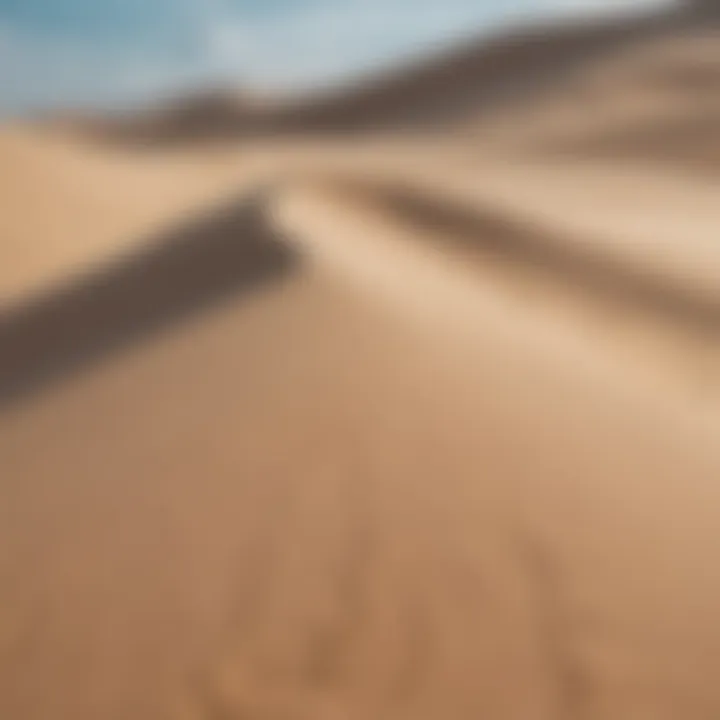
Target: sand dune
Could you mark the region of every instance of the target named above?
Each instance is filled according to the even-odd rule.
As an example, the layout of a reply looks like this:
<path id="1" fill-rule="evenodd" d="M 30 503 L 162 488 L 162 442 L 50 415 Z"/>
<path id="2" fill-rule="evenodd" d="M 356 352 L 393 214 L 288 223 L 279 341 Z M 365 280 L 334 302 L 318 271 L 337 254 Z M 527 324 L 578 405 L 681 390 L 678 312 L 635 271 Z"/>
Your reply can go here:
<path id="1" fill-rule="evenodd" d="M 708 283 L 709 295 L 690 279 L 696 276 L 681 270 L 676 276 L 653 272 L 654 246 L 646 247 L 629 263 L 620 254 L 613 255 L 612 241 L 599 248 L 587 242 L 594 236 L 572 235 L 560 222 L 553 233 L 552 225 L 533 222 L 532 215 L 520 217 L 502 206 L 471 205 L 447 198 L 447 194 L 414 190 L 411 184 L 390 185 L 369 183 L 360 177 L 341 185 L 337 178 L 330 188 L 324 183 L 294 190 L 281 200 L 292 205 L 294 196 L 309 196 L 311 204 L 321 207 L 314 215 L 334 214 L 343 218 L 342 229 L 357 223 L 361 233 L 364 223 L 374 222 L 377 235 L 395 234 L 414 246 L 421 242 L 435 264 L 451 261 L 456 269 L 471 274 L 473 283 L 480 283 L 501 299 L 504 314 L 515 323 L 530 319 L 537 327 L 549 322 L 558 336 L 618 364 L 626 376 L 633 364 L 644 380 L 655 373 L 694 396 L 697 391 L 714 404 L 718 399 L 707 383 L 716 384 L 720 306 L 712 289 L 718 286 Z M 337 252 L 330 234 L 327 247 Z M 650 259 L 643 268 L 642 257 Z"/>
<path id="2" fill-rule="evenodd" d="M 695 169 L 716 172 L 718 167 L 717 152 L 720 145 L 720 92 L 720 55 L 718 51 L 720 35 L 717 26 L 709 25 L 698 32 L 685 33 L 674 39 L 643 43 L 625 50 L 608 62 L 599 64 L 571 90 L 561 92 L 532 108 L 526 121 L 525 144 L 533 144 L 542 151 L 582 157 L 627 158 L 675 165 L 688 170 Z"/>
<path id="3" fill-rule="evenodd" d="M 627 99 L 598 119 L 580 108 L 565 126 L 568 95 L 543 90 L 515 125 L 504 102 L 480 121 L 474 110 L 450 133 L 309 138 L 274 130 L 263 140 L 130 151 L 51 126 L 7 128 L 0 137 L 0 717 L 15 720 L 367 720 L 708 719 L 720 715 L 716 660 L 720 655 L 720 570 L 714 556 L 720 534 L 718 189 L 713 174 L 688 171 L 688 156 L 711 141 L 683 135 L 670 117 L 687 117 L 715 81 L 712 44 L 677 37 L 676 17 L 662 17 L 646 44 L 647 21 L 624 31 L 641 44 L 609 55 L 591 71 L 607 97 Z M 540 49 L 532 43 L 508 64 L 521 75 Z M 584 53 L 576 39 L 550 53 L 558 63 Z M 649 127 L 665 127 L 682 152 L 654 139 Z M 630 103 L 644 76 L 652 103 Z M 414 85 L 435 102 L 435 80 Z M 642 139 L 625 154 L 620 132 Z"/>
<path id="4" fill-rule="evenodd" d="M 285 135 L 302 136 L 362 134 L 380 131 L 424 131 L 466 124 L 469 118 L 482 126 L 500 113 L 503 121 L 521 118 L 549 96 L 551 109 L 557 108 L 557 95 L 570 95 L 570 103 L 576 107 L 584 98 L 576 92 L 621 53 L 632 53 L 646 46 L 662 46 L 663 54 L 676 43 L 696 45 L 695 36 L 705 36 L 708 46 L 720 27 L 718 12 L 685 2 L 681 7 L 600 21 L 591 24 L 570 22 L 557 26 L 521 28 L 457 48 L 431 53 L 430 59 L 409 61 L 405 67 L 361 78 L 343 86 L 298 99 L 257 102 L 220 91 L 196 98 L 191 96 L 147 113 L 87 123 L 103 138 L 143 145 Z M 696 73 L 696 93 L 701 93 L 708 78 Z M 619 98 L 597 97 L 592 104 L 598 106 Z M 665 81 L 672 80 L 672 68 L 661 73 Z M 717 68 L 717 49 L 709 52 Z"/>
<path id="5" fill-rule="evenodd" d="M 0 189 L 3 205 L 0 215 L 0 303 L 7 304 L 66 280 L 67 275 L 81 274 L 88 264 L 118 252 L 127 252 L 145 243 L 146 237 L 181 216 L 199 212 L 227 188 L 227 178 L 220 173 L 202 172 L 193 158 L 178 156 L 157 162 L 99 149 L 87 143 L 70 141 L 63 132 L 33 128 L 10 127 L 0 129 Z"/>

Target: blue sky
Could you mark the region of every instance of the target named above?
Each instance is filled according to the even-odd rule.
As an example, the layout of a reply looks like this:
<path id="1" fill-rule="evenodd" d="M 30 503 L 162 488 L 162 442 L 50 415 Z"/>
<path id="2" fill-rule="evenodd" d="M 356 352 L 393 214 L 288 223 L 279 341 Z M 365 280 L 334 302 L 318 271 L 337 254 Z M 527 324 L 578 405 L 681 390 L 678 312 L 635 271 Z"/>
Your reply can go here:
<path id="1" fill-rule="evenodd" d="M 230 82 L 243 87 L 291 90 L 334 81 L 414 53 L 434 43 L 442 43 L 517 19 L 559 13 L 589 12 L 646 5 L 654 0 L 0 0 L 0 113 L 86 104 L 121 104 L 209 81 Z"/>

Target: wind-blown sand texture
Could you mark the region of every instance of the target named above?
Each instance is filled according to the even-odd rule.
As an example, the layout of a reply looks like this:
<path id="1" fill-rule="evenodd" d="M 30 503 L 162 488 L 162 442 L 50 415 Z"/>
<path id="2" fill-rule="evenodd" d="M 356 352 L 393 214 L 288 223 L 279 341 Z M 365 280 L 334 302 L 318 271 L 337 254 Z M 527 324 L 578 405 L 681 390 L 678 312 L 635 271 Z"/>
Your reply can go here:
<path id="1" fill-rule="evenodd" d="M 587 85 L 606 99 L 603 117 L 558 86 L 523 100 L 525 120 L 505 106 L 466 113 L 444 133 L 398 135 L 377 129 L 355 136 L 271 132 L 264 136 L 131 150 L 46 126 L 5 128 L 0 142 L 0 717 L 12 720 L 590 720 L 713 720 L 720 716 L 720 562 L 720 452 L 718 448 L 720 293 L 718 126 L 708 121 L 701 132 L 678 130 L 679 117 L 711 116 L 720 59 L 710 23 L 679 29 L 663 20 L 661 37 L 640 33 L 582 68 Z M 643 105 L 631 88 L 643 86 L 650 99 Z"/>

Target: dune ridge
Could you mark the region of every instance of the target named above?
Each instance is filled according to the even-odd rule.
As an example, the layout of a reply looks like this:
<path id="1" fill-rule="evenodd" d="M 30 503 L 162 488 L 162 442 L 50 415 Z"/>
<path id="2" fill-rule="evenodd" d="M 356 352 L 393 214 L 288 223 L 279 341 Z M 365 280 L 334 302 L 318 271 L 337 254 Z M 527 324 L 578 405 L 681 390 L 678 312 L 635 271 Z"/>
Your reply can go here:
<path id="1" fill-rule="evenodd" d="M 518 28 L 481 41 L 470 40 L 462 47 L 437 52 L 429 59 L 410 60 L 406 66 L 363 78 L 342 87 L 297 100 L 252 103 L 221 91 L 197 99 L 189 98 L 151 113 L 130 114 L 129 118 L 102 118 L 84 123 L 84 132 L 93 131 L 101 138 L 149 146 L 182 142 L 264 137 L 276 135 L 322 135 L 376 132 L 380 130 L 421 131 L 446 128 L 485 114 L 495 114 L 501 110 L 518 113 L 567 86 L 582 82 L 584 74 L 626 49 L 647 43 L 670 41 L 687 34 L 707 32 L 720 27 L 717 13 L 685 2 L 679 7 L 587 23 L 571 22 L 556 26 Z"/>

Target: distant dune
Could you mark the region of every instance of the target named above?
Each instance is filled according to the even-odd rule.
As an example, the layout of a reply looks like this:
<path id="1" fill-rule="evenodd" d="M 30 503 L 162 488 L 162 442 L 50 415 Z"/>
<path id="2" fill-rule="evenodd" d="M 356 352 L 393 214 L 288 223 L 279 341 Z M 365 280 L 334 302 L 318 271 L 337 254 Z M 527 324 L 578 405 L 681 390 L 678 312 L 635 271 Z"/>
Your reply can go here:
<path id="1" fill-rule="evenodd" d="M 138 143 L 155 143 L 292 134 L 341 134 L 393 129 L 397 130 L 442 128 L 509 109 L 516 114 L 542 100 L 545 95 L 582 85 L 588 73 L 623 51 L 654 42 L 673 41 L 679 37 L 718 30 L 718 16 L 713 10 L 689 6 L 680 9 L 640 14 L 632 18 L 612 18 L 591 24 L 569 22 L 561 26 L 519 30 L 450 50 L 424 61 L 411 62 L 405 67 L 361 79 L 346 88 L 317 93 L 313 98 L 262 105 L 222 91 L 185 98 L 154 112 L 132 115 L 124 120 L 98 121 L 94 128 L 103 135 Z"/>
<path id="2" fill-rule="evenodd" d="M 710 720 L 719 717 L 720 489 L 720 215 L 718 108 L 720 61 L 716 3 L 695 3 L 693 8 L 598 24 L 544 29 L 475 45 L 325 97 L 283 106 L 213 90 L 131 118 L 71 118 L 0 128 L 0 719 L 19 720 Z"/>

